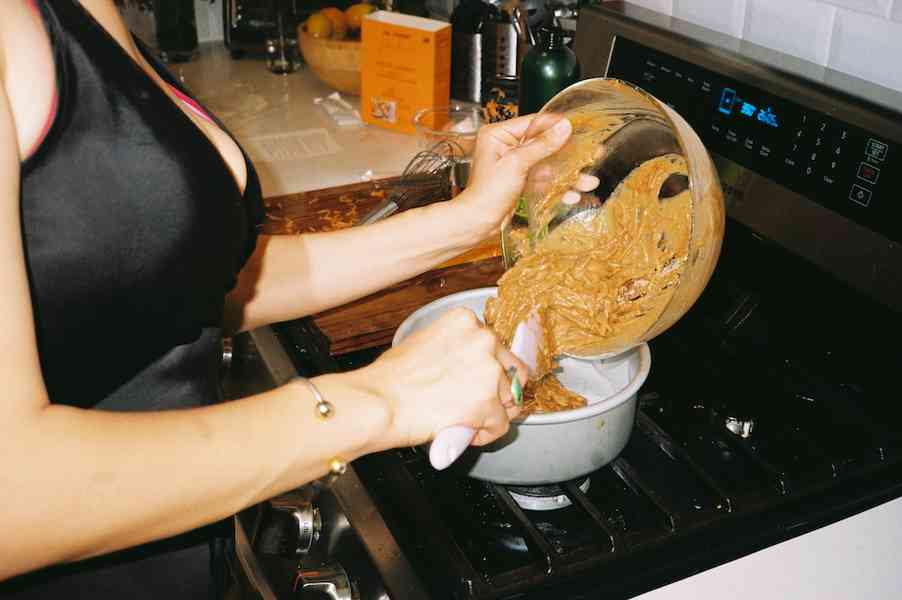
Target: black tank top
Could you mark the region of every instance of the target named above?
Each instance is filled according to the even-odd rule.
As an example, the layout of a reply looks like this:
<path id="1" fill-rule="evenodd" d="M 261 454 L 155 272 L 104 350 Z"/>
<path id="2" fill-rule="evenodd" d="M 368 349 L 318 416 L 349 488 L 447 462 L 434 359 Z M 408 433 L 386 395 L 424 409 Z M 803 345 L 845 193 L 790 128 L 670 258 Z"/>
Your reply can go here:
<path id="1" fill-rule="evenodd" d="M 56 60 L 58 108 L 51 126 L 39 149 L 21 166 L 21 213 L 25 252 L 42 370 L 51 402 L 83 407 L 133 411 L 185 408 L 219 401 L 219 371 L 224 298 L 253 249 L 263 209 L 259 182 L 247 156 L 247 185 L 243 195 L 217 148 L 76 0 L 38 0 Z M 194 533 L 78 565 L 51 569 L 0 586 L 0 597 L 19 587 L 31 589 L 22 597 L 53 597 L 62 592 L 74 597 L 195 597 L 210 581 L 178 581 L 209 572 L 207 547 L 199 554 L 191 549 L 204 535 Z M 177 80 L 142 47 L 142 52 L 166 82 L 186 93 Z M 180 564 L 193 574 L 169 571 Z"/>
<path id="2" fill-rule="evenodd" d="M 249 161 L 246 190 L 243 196 L 217 148 L 97 22 L 74 0 L 39 1 L 55 51 L 58 77 L 58 107 L 56 117 L 39 150 L 23 164 L 21 208 L 25 246 L 43 375 L 52 402 L 124 410 L 143 410 L 192 406 L 217 400 L 218 381 L 205 360 L 216 358 L 210 347 L 221 326 L 224 298 L 253 247 L 262 204 L 259 183 Z M 166 82 L 179 88 L 179 83 L 150 56 L 146 56 Z M 199 343 L 204 352 L 192 351 Z"/>

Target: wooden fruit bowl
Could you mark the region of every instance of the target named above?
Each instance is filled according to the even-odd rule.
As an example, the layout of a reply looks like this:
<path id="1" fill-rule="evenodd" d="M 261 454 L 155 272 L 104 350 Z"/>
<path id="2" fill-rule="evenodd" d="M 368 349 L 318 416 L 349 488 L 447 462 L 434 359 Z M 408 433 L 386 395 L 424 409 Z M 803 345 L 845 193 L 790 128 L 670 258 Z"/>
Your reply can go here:
<path id="1" fill-rule="evenodd" d="M 360 95 L 360 60 L 361 42 L 357 40 L 336 40 L 316 38 L 307 33 L 305 28 L 302 24 L 298 29 L 298 39 L 301 52 L 305 61 L 320 80 L 331 87 L 343 93 L 355 95 Z"/>

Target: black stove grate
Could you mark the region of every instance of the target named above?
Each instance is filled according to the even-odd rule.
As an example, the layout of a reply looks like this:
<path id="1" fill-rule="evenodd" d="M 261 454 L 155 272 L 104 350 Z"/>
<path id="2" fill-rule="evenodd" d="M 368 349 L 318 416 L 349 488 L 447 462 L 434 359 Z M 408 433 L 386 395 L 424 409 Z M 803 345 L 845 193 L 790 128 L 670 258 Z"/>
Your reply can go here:
<path id="1" fill-rule="evenodd" d="M 743 516 L 766 511 L 844 483 L 868 489 L 867 474 L 894 470 L 899 486 L 900 462 L 885 458 L 857 463 L 856 469 L 814 469 L 801 478 L 793 478 L 759 457 L 754 445 L 727 432 L 721 435 L 710 421 L 705 436 L 694 430 L 695 447 L 678 442 L 645 413 L 640 412 L 632 439 L 618 460 L 591 475 L 592 483 L 587 492 L 580 491 L 577 481 L 562 484 L 573 506 L 555 511 L 530 511 L 521 509 L 504 486 L 476 481 L 458 474 L 433 472 L 424 453 L 414 451 L 364 458 L 359 469 L 366 482 L 376 473 L 382 474 L 384 486 L 367 486 L 395 533 L 402 537 L 402 546 L 426 577 L 435 598 L 504 598 L 526 593 L 581 574 L 604 578 L 621 578 L 620 565 L 639 558 L 643 550 L 666 548 L 669 542 L 730 521 L 741 521 Z M 815 519 L 815 513 L 806 512 L 799 523 L 778 521 L 770 526 L 780 530 L 806 526 L 805 521 Z M 814 467 L 833 464 L 823 455 L 807 452 L 800 456 Z"/>

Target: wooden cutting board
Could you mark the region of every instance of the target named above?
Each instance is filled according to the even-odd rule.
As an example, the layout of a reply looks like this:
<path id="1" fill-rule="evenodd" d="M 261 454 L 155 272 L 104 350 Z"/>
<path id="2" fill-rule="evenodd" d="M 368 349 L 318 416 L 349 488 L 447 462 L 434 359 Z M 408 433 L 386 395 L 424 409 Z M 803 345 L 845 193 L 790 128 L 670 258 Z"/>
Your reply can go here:
<path id="1" fill-rule="evenodd" d="M 433 270 L 359 300 L 314 316 L 314 321 L 330 340 L 331 353 L 338 354 L 390 343 L 396 329 L 407 316 L 420 307 L 434 300 L 459 291 L 494 285 L 503 272 L 498 239 L 491 239 L 470 251 L 447 262 Z M 396 178 L 373 181 L 265 199 L 266 216 L 262 232 L 273 235 L 295 235 L 303 233 L 334 230 L 352 226 L 385 198 Z"/>

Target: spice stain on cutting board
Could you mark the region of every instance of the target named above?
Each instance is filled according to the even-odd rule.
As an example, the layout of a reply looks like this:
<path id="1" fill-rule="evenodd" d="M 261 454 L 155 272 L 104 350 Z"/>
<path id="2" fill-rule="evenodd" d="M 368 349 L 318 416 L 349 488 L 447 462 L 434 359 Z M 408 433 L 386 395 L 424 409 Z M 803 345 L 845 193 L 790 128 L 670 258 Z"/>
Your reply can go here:
<path id="1" fill-rule="evenodd" d="M 481 287 L 494 286 L 504 271 L 500 255 L 499 241 L 493 238 L 428 272 L 351 303 L 325 311 L 313 317 L 315 323 L 329 339 L 331 353 L 337 354 L 389 344 L 398 326 L 410 314 L 427 303 L 455 292 Z M 270 235 L 290 235 L 337 230 L 353 226 L 386 198 L 397 178 L 373 181 L 265 199 L 266 217 L 262 226 L 262 233 Z"/>

